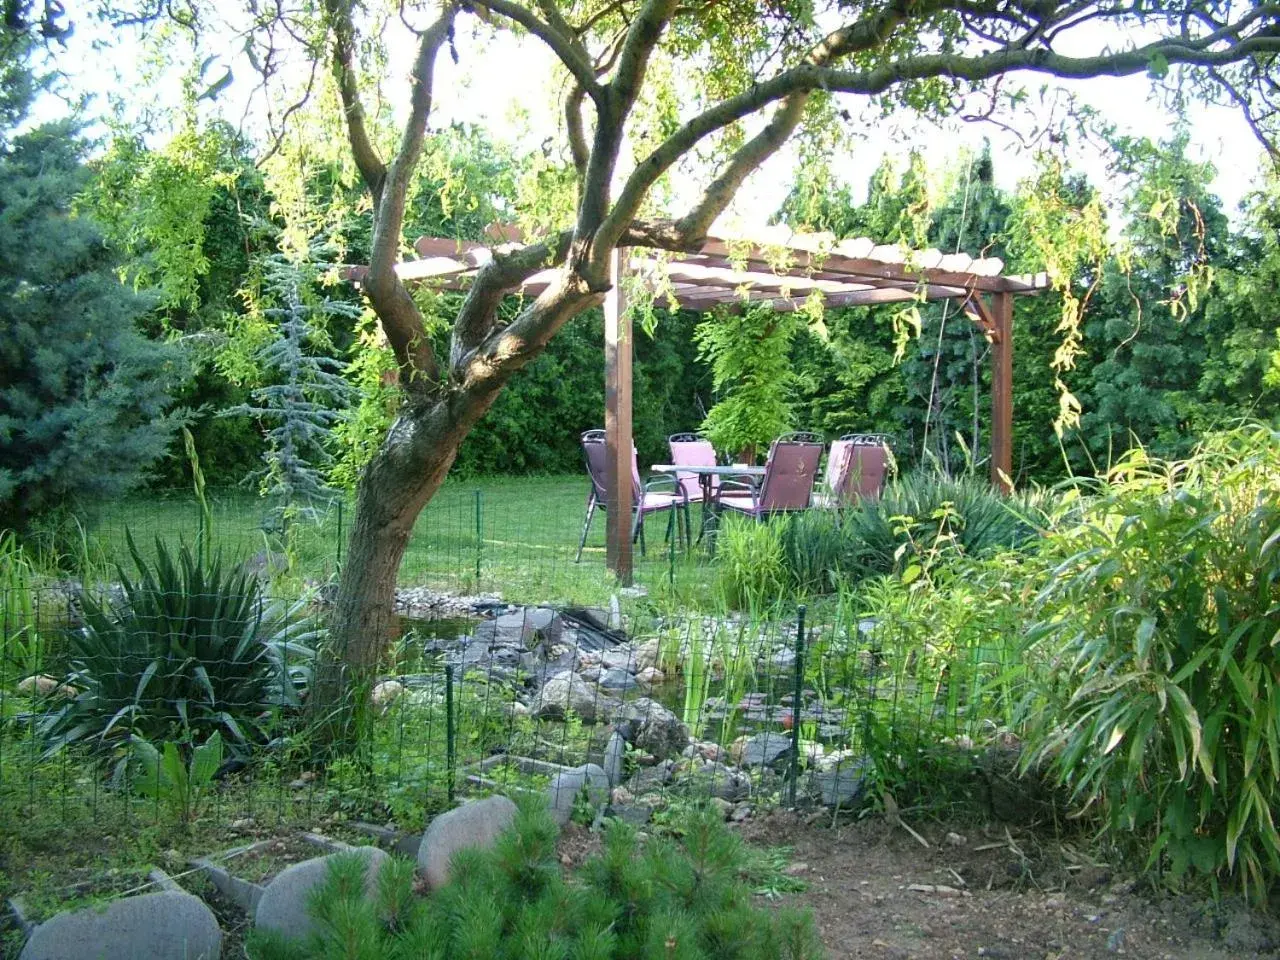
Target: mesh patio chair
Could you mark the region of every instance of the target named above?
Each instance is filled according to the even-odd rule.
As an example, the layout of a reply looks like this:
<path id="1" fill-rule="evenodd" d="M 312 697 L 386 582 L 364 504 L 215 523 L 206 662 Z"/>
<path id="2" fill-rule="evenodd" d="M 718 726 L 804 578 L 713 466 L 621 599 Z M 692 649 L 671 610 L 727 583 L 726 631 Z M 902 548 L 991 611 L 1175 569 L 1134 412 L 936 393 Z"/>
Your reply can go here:
<path id="1" fill-rule="evenodd" d="M 727 510 L 760 519 L 773 514 L 805 510 L 810 506 L 815 482 L 824 447 L 821 437 L 814 433 L 798 432 L 784 435 L 773 442 L 766 462 L 764 475 L 758 487 L 751 483 L 726 479 L 721 485 L 719 495 L 716 499 L 717 509 Z"/>
<path id="2" fill-rule="evenodd" d="M 717 466 L 716 453 L 711 442 L 693 433 L 679 433 L 668 438 L 672 464 L 679 466 Z M 687 499 L 701 503 L 699 542 L 703 539 L 707 526 L 709 504 L 705 493 L 704 483 L 709 484 L 713 499 L 720 486 L 720 476 L 713 474 L 705 478 L 696 473 L 676 471 L 676 478 Z"/>
<path id="3" fill-rule="evenodd" d="M 822 493 L 815 497 L 815 505 L 831 508 L 855 504 L 862 499 L 878 499 L 885 481 L 889 454 L 887 437 L 876 434 L 846 434 L 831 444 Z"/>
<path id="4" fill-rule="evenodd" d="M 632 542 L 639 540 L 642 556 L 645 552 L 643 519 L 651 514 L 670 511 L 665 539 L 681 535 L 679 525 L 683 520 L 683 530 L 686 547 L 690 544 L 688 506 L 687 497 L 674 476 L 657 476 L 642 484 L 639 474 L 636 453 L 633 447 L 631 456 L 632 474 L 632 517 L 631 532 Z M 596 510 L 605 511 L 607 507 L 607 449 L 606 432 L 600 428 L 583 432 L 581 439 L 585 461 L 591 484 L 584 523 L 575 562 L 580 561 Z M 670 487 L 670 492 L 661 492 L 657 488 L 665 483 Z"/>

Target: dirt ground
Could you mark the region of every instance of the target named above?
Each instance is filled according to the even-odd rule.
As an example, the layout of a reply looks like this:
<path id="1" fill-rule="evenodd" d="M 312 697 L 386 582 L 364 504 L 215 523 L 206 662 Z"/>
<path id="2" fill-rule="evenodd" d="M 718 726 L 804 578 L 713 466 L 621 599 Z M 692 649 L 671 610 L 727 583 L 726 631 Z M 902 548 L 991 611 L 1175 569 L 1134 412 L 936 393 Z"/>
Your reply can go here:
<path id="1" fill-rule="evenodd" d="M 910 824 L 930 846 L 926 847 L 901 826 L 869 821 L 833 828 L 827 822 L 809 824 L 791 814 L 777 813 L 741 824 L 741 836 L 756 845 L 791 847 L 789 873 L 806 881 L 807 890 L 781 898 L 786 902 L 811 908 L 830 957 L 885 960 L 973 958 L 1084 958 L 1121 956 L 1139 958 L 1234 958 L 1280 956 L 1280 924 L 1275 916 L 1231 901 L 1216 905 L 1201 898 L 1163 896 L 1077 854 L 1071 846 L 1004 829 Z"/>

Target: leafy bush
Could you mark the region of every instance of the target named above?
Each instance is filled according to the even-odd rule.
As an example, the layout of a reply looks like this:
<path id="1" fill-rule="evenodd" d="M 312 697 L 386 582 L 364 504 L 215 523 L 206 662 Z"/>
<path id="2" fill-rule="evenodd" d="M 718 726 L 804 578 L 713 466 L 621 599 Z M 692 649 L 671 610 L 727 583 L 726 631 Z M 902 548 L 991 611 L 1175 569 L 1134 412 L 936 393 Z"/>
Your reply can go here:
<path id="1" fill-rule="evenodd" d="M 290 942 L 255 930 L 246 946 L 253 960 L 303 960 L 307 958 L 528 958 L 717 958 L 798 959 L 822 956 L 809 916 L 790 911 L 759 909 L 741 875 L 750 862 L 743 843 L 726 829 L 717 814 L 700 814 L 685 822 L 680 840 L 650 840 L 642 846 L 633 827 L 613 821 L 605 831 L 603 851 L 584 864 L 576 877 L 565 878 L 556 854 L 557 829 L 543 809 L 524 807 L 515 824 L 490 851 L 465 850 L 455 858 L 454 880 L 426 900 L 413 897 L 413 863 L 395 860 L 381 869 L 376 899 L 365 897 L 365 862 L 357 857 L 337 858 L 326 884 L 317 891 L 311 906 L 319 932 L 307 943 Z"/>
<path id="2" fill-rule="evenodd" d="M 1160 462 L 1134 451 L 1117 467 L 1078 525 L 1057 534 L 1052 545 L 1062 560 L 1040 596 L 1030 652 L 1052 658 L 1038 696 L 1027 705 L 1032 737 L 1027 763 L 1044 761 L 1083 807 L 1098 811 L 1104 833 L 1117 843 L 1138 843 L 1150 866 L 1176 880 L 1193 871 L 1234 882 L 1260 896 L 1280 869 L 1280 839 L 1273 817 L 1280 799 L 1280 432 L 1253 425 L 1210 439 L 1188 461 Z"/>
<path id="3" fill-rule="evenodd" d="M 263 711 L 298 706 L 299 688 L 308 680 L 316 632 L 313 622 L 301 615 L 302 600 L 291 607 L 265 602 L 258 579 L 240 566 L 225 566 L 218 555 L 206 563 L 183 544 L 175 558 L 158 538 L 154 568 L 142 557 L 130 536 L 127 544 L 138 574 L 134 580 L 119 568 L 123 599 L 105 604 L 87 595 L 81 598 L 84 625 L 69 638 L 71 668 L 66 682 L 80 691 L 76 698 L 43 718 L 40 727 L 50 750 L 80 742 L 104 753 L 136 736 L 149 740 L 203 740 L 220 730 L 232 747 L 245 747 L 261 734 Z"/>

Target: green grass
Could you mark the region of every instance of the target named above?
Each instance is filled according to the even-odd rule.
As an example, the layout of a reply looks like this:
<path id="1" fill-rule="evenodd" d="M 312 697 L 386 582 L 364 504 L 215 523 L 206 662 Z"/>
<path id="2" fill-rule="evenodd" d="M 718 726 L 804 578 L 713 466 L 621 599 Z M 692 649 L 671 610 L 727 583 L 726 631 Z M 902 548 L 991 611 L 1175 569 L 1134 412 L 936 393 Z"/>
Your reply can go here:
<path id="1" fill-rule="evenodd" d="M 532 478 L 501 477 L 447 482 L 420 516 L 400 570 L 400 583 L 465 593 L 492 593 L 517 603 L 605 604 L 618 587 L 604 565 L 605 514 L 597 512 L 581 562 L 573 562 L 585 512 L 587 481 L 580 475 Z M 171 495 L 150 495 L 103 507 L 90 531 L 99 557 L 110 564 L 126 556 L 125 531 L 129 529 L 140 546 L 149 551 L 156 535 L 170 541 L 182 537 L 194 543 L 199 523 L 199 506 L 184 490 Z M 663 540 L 667 516 L 657 515 L 646 522 L 647 558 L 635 553 L 635 580 L 655 595 L 672 596 L 684 604 L 705 602 L 711 577 L 706 557 L 687 557 L 681 548 L 676 551 L 673 590 L 671 558 Z M 296 531 L 295 562 L 290 574 L 300 579 L 326 580 L 337 570 L 352 516 L 351 502 L 331 507 L 318 523 L 301 524 Z M 266 552 L 269 543 L 260 526 L 265 512 L 262 501 L 247 492 L 231 491 L 210 495 L 215 544 L 233 555 L 252 556 Z M 698 506 L 690 508 L 696 533 Z M 477 494 L 481 536 L 477 534 Z"/>

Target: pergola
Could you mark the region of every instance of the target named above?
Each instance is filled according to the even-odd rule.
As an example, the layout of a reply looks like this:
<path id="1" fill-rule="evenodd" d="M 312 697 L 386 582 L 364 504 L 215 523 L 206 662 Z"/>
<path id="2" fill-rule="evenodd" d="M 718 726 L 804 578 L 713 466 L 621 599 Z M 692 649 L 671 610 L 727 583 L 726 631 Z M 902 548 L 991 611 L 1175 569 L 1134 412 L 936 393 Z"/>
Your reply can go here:
<path id="1" fill-rule="evenodd" d="M 1014 295 L 1038 293 L 1048 287 L 1046 275 L 1004 276 L 1001 260 L 876 244 L 868 238 L 839 240 L 829 234 L 797 234 L 785 228 L 770 228 L 745 237 L 710 237 L 695 248 L 675 253 L 627 249 L 614 251 L 611 267 L 611 288 L 604 301 L 606 428 L 608 453 L 607 562 L 623 583 L 631 582 L 632 546 L 630 535 L 632 422 L 632 321 L 622 280 L 626 274 L 642 278 L 674 308 L 705 312 L 717 308 L 741 309 L 750 304 L 781 312 L 799 310 L 817 296 L 828 309 L 912 301 L 951 300 L 981 328 L 992 347 L 991 448 L 990 472 L 992 483 L 1007 490 L 1012 474 L 1012 307 Z M 396 271 L 403 281 L 429 281 L 442 289 L 466 289 L 475 273 L 499 250 L 517 248 L 519 243 L 497 245 L 422 236 L 414 244 L 420 259 L 401 262 Z M 556 274 L 553 267 L 530 276 L 518 293 L 536 297 Z M 348 273 L 358 281 L 359 269 Z"/>

